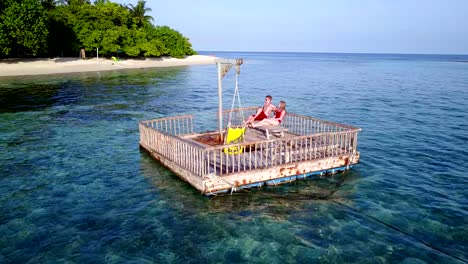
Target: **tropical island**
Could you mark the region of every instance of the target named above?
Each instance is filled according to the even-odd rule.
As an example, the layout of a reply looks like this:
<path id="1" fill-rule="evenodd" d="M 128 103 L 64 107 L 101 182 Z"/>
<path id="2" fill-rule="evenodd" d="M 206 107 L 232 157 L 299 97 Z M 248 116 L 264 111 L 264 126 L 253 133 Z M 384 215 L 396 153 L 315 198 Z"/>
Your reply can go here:
<path id="1" fill-rule="evenodd" d="M 124 5 L 105 0 L 96 0 L 92 3 L 88 0 L 7 0 L 0 2 L 0 70 L 0 76 L 58 73 L 86 70 L 107 70 L 117 68 L 134 68 L 170 66 L 211 63 L 215 57 L 205 56 L 191 56 L 198 54 L 193 50 L 190 40 L 177 31 L 167 26 L 153 26 L 154 19 L 147 14 L 152 10 L 147 7 L 145 0 L 139 0 L 136 5 Z M 35 64 L 33 71 L 28 71 L 27 65 Z M 20 66 L 23 71 L 14 75 Z M 59 62 L 68 63 L 58 67 Z"/>

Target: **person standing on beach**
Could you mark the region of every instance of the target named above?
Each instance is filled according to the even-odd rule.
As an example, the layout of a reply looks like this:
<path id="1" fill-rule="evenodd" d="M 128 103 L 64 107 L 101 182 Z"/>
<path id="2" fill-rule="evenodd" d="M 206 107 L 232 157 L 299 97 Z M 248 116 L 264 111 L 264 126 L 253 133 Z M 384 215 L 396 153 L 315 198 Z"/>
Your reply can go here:
<path id="1" fill-rule="evenodd" d="M 82 48 L 80 50 L 80 58 L 82 59 L 86 59 L 85 50 L 86 49 Z"/>
<path id="2" fill-rule="evenodd" d="M 276 106 L 275 106 L 271 104 L 272 98 L 272 96 L 268 95 L 265 98 L 264 104 L 263 107 L 258 108 L 256 114 L 250 116 L 246 122 L 245 121 L 245 125 L 250 126 L 252 126 L 253 121 L 260 121 L 265 119 L 268 118 L 269 115 L 271 111 L 275 111 L 277 110 Z"/>

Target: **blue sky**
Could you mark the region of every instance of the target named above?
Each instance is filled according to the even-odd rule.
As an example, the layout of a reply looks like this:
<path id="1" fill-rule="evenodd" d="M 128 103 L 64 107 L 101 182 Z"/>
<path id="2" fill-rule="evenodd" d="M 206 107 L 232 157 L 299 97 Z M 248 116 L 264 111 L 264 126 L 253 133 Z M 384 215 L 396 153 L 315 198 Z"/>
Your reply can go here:
<path id="1" fill-rule="evenodd" d="M 210 0 L 165 0 L 147 0 L 146 5 L 152 9 L 151 13 L 157 25 L 167 25 L 189 38 L 195 50 L 214 51 L 278 51 L 301 52 L 333 52 L 447 54 L 468 54 L 468 0 L 290 0 L 286 1 L 264 0 L 234 0 L 230 1 Z M 121 3 L 129 3 L 136 4 L 138 0 L 112 0 Z"/>

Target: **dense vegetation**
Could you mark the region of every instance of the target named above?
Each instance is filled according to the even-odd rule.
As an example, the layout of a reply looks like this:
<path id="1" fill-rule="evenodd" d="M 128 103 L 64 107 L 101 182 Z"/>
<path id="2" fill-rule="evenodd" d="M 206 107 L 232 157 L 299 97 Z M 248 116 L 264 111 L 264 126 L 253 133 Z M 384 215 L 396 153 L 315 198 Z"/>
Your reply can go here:
<path id="1" fill-rule="evenodd" d="M 150 22 L 154 19 L 146 14 L 152 9 L 145 7 L 145 0 L 139 0 L 136 6 L 131 5 L 125 6 L 105 0 L 95 0 L 93 4 L 88 0 L 0 0 L 0 57 L 33 57 L 78 56 L 80 49 L 84 48 L 88 55 L 94 54 L 98 47 L 100 56 L 121 56 L 130 57 L 169 56 L 179 58 L 195 54 L 188 39 L 178 32 L 166 26 L 155 26 Z"/>

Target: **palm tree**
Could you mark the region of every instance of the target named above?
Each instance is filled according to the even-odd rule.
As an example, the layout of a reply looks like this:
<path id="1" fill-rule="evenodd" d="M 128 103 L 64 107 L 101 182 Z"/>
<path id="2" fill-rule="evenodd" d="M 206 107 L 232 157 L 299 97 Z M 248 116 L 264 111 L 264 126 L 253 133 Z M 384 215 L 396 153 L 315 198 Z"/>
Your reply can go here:
<path id="1" fill-rule="evenodd" d="M 149 23 L 150 21 L 154 21 L 154 19 L 150 16 L 145 14 L 152 11 L 151 8 L 149 8 L 145 7 L 146 1 L 144 0 L 139 0 L 137 5 L 135 6 L 131 5 L 130 3 L 127 7 L 132 15 L 135 17 L 139 26 L 143 25 L 145 23 Z"/>
<path id="2" fill-rule="evenodd" d="M 66 3 L 69 5 L 78 5 L 89 4 L 91 3 L 90 0 L 66 0 Z"/>
<path id="3" fill-rule="evenodd" d="M 110 2 L 109 0 L 95 0 L 94 3 L 96 5 L 101 5 L 106 4 Z"/>

